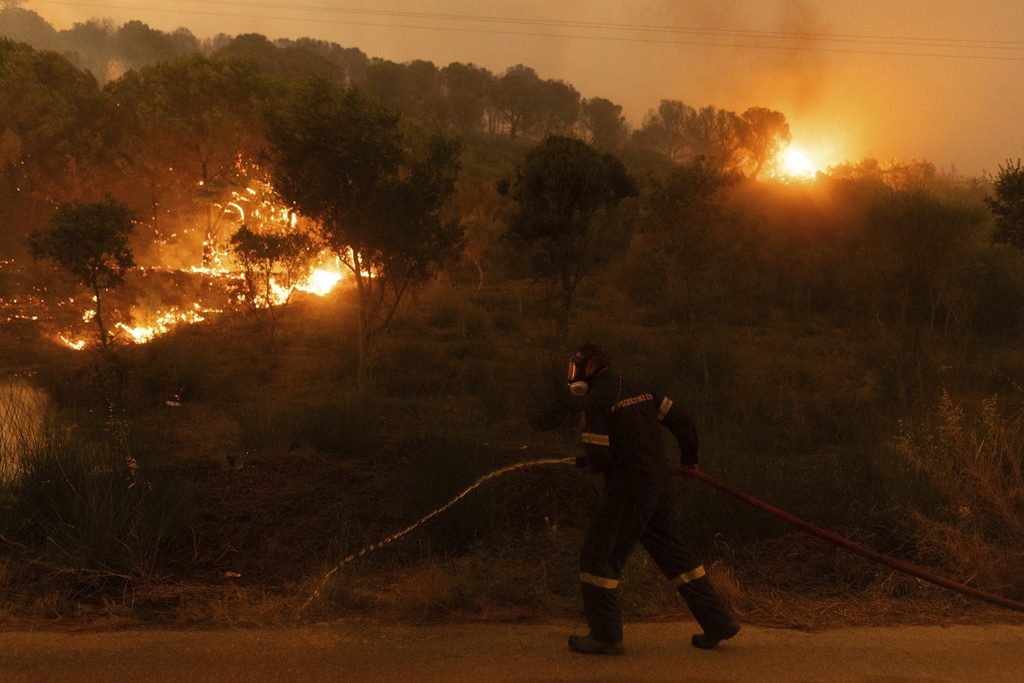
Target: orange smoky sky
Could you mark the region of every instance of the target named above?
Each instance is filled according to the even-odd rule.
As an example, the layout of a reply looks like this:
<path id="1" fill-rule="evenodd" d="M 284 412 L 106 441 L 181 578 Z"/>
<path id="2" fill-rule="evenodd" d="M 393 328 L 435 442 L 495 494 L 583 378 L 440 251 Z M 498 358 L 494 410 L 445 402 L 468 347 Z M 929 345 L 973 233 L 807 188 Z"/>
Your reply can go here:
<path id="1" fill-rule="evenodd" d="M 663 99 L 676 99 L 696 107 L 710 105 L 736 110 L 763 105 L 786 113 L 795 141 L 818 165 L 871 156 L 880 160 L 926 158 L 942 168 L 953 166 L 966 175 L 995 170 L 1002 161 L 1024 155 L 1024 4 L 1018 0 L 859 0 L 855 3 L 799 0 L 523 0 L 301 0 L 289 4 L 278 0 L 208 0 L 190 1 L 114 0 L 91 2 L 29 0 L 26 4 L 59 28 L 100 16 L 119 24 L 133 18 L 165 31 L 185 26 L 202 39 L 217 34 L 260 33 L 270 38 L 312 37 L 362 49 L 367 55 L 401 62 L 422 58 L 442 66 L 454 61 L 471 62 L 498 72 L 519 62 L 535 68 L 542 77 L 569 81 L 586 97 L 605 97 L 619 103 L 634 126 Z"/>

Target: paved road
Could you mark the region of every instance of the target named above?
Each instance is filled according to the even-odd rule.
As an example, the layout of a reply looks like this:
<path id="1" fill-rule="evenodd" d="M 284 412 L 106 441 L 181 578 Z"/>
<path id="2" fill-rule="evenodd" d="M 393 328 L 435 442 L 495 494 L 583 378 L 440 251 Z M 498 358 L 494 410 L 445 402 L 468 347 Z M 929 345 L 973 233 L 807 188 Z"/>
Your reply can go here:
<path id="1" fill-rule="evenodd" d="M 7 683 L 26 681 L 174 681 L 246 681 L 487 681 L 875 681 L 1024 681 L 1024 626 L 999 625 L 938 627 L 860 628 L 814 633 L 747 627 L 739 636 L 713 652 L 697 651 L 687 644 L 692 624 L 630 624 L 627 631 L 627 654 L 623 657 L 597 658 L 571 654 L 565 650 L 566 626 L 481 624 L 429 626 L 396 626 L 349 622 L 291 629 L 218 630 L 146 630 L 75 633 L 53 632 L 0 632 L 0 681 Z"/>

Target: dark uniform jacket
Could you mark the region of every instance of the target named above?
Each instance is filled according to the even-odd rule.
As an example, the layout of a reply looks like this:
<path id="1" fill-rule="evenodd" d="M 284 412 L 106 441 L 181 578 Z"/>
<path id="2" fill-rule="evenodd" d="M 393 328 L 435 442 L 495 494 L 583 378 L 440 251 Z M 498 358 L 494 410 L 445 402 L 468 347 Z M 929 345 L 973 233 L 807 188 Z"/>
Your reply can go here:
<path id="1" fill-rule="evenodd" d="M 666 428 L 677 438 L 683 464 L 694 465 L 698 463 L 698 440 L 695 426 L 691 418 L 668 397 L 626 380 L 616 373 L 606 370 L 592 378 L 589 389 L 584 398 L 584 409 L 581 439 L 584 446 L 586 464 L 596 471 L 605 474 L 608 483 L 656 484 L 668 481 L 667 464 L 663 453 L 662 427 Z"/>

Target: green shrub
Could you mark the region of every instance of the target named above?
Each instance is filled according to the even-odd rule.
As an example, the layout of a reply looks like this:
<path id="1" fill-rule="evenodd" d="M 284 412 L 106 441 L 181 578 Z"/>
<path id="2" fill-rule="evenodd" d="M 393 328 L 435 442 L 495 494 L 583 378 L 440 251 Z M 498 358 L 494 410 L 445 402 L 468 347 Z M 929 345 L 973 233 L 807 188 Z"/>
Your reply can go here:
<path id="1" fill-rule="evenodd" d="M 7 485 L 6 499 L 10 514 L 4 515 L 4 531 L 28 546 L 43 549 L 49 563 L 83 572 L 132 578 L 152 576 L 165 560 L 187 523 L 190 506 L 185 484 L 176 472 L 156 465 L 147 458 L 101 443 L 87 443 L 54 429 L 42 443 L 22 456 L 15 478 Z"/>

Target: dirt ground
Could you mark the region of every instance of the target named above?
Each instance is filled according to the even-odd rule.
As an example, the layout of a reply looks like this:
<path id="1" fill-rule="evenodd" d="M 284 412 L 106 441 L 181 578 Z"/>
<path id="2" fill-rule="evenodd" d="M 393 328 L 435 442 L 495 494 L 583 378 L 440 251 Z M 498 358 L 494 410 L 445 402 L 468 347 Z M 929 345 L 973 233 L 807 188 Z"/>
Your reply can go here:
<path id="1" fill-rule="evenodd" d="M 625 656 L 595 658 L 569 653 L 565 637 L 580 626 L 568 622 L 533 625 L 476 624 L 417 626 L 388 625 L 367 621 L 347 621 L 292 629 L 172 630 L 0 632 L 0 672 L 7 683 L 38 681 L 286 681 L 388 680 L 445 681 L 513 680 L 544 681 L 726 681 L 743 680 L 776 681 L 1016 681 L 1024 680 L 1024 626 L 1001 624 L 978 626 L 914 626 L 840 629 L 814 633 L 747 626 L 740 635 L 711 652 L 695 650 L 687 643 L 694 623 L 627 624 Z"/>

